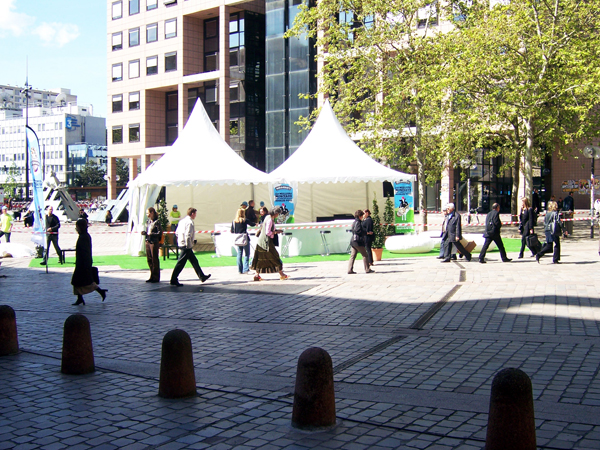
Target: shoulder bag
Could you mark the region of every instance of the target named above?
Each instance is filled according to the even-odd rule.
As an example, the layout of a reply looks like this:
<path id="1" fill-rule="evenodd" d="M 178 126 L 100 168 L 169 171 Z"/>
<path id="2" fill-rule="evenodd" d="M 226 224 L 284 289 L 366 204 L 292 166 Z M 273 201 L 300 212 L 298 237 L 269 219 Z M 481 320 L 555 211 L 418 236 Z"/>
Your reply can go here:
<path id="1" fill-rule="evenodd" d="M 245 247 L 248 243 L 248 237 L 247 233 L 233 233 L 232 231 L 232 233 L 234 237 L 234 245 L 241 247 Z M 232 222 L 232 230 L 234 230 L 234 225 Z"/>

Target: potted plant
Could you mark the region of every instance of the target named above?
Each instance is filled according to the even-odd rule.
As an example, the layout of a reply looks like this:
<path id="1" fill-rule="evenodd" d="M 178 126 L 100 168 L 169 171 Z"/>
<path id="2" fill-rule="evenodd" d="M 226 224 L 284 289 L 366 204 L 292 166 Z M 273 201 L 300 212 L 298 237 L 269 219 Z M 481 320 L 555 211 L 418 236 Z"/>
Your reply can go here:
<path id="1" fill-rule="evenodd" d="M 375 192 L 372 205 L 371 217 L 373 221 L 373 240 L 371 245 L 373 257 L 373 261 L 381 261 L 382 258 L 383 246 L 385 242 L 385 236 L 380 217 L 379 212 L 379 208 Z"/>
<path id="2" fill-rule="evenodd" d="M 165 200 L 161 199 L 158 204 L 156 211 L 158 216 L 158 220 L 162 228 L 163 232 L 160 242 L 161 246 L 165 241 L 165 236 L 168 236 L 163 233 L 169 230 L 169 212 Z M 162 247 L 160 252 L 164 253 L 164 249 Z"/>
<path id="3" fill-rule="evenodd" d="M 395 235 L 395 217 L 394 206 L 391 195 L 386 198 L 385 208 L 383 216 L 384 223 L 383 227 L 384 233 L 384 239 L 387 240 L 387 237 Z"/>

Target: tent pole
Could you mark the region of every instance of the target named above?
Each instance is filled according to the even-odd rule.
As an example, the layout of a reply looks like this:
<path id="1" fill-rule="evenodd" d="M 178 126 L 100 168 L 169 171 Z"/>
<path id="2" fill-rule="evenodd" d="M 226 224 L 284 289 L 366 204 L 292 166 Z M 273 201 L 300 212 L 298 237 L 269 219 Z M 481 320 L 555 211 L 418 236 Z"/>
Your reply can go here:
<path id="1" fill-rule="evenodd" d="M 250 199 L 254 200 L 255 194 L 255 184 L 253 183 L 251 183 L 251 192 Z"/>
<path id="2" fill-rule="evenodd" d="M 369 209 L 369 184 L 368 180 L 365 184 L 366 190 L 366 203 L 365 208 L 368 209 Z"/>
<path id="3" fill-rule="evenodd" d="M 310 195 L 311 213 L 311 221 L 316 221 L 316 218 L 314 214 L 314 209 L 313 190 L 313 183 L 310 183 Z"/>

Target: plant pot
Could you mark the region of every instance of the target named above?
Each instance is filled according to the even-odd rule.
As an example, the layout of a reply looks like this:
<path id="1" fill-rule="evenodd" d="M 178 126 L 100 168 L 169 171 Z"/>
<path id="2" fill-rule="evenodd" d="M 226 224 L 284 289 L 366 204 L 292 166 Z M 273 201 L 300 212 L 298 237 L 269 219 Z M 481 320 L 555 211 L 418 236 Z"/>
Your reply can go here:
<path id="1" fill-rule="evenodd" d="M 372 251 L 373 261 L 381 261 L 382 259 L 382 255 L 383 249 L 381 248 L 372 248 Z"/>
<path id="2" fill-rule="evenodd" d="M 166 252 L 166 249 L 164 247 L 160 247 L 159 250 L 159 255 L 160 257 L 164 257 Z"/>

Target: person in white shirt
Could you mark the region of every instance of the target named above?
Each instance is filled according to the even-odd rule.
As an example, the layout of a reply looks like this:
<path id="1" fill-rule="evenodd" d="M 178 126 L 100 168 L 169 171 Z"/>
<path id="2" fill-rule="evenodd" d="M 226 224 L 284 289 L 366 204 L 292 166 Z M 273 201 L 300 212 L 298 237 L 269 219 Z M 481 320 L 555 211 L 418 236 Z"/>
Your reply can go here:
<path id="1" fill-rule="evenodd" d="M 192 249 L 194 244 L 195 229 L 193 221 L 196 217 L 197 209 L 190 207 L 187 212 L 187 216 L 179 222 L 176 233 L 177 243 L 179 250 L 179 257 L 172 274 L 170 284 L 174 286 L 183 286 L 178 280 L 179 275 L 185 266 L 188 259 L 202 283 L 211 278 L 211 274 L 206 275 L 204 274 Z"/>

